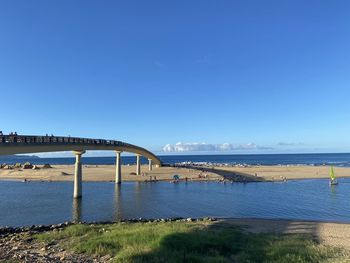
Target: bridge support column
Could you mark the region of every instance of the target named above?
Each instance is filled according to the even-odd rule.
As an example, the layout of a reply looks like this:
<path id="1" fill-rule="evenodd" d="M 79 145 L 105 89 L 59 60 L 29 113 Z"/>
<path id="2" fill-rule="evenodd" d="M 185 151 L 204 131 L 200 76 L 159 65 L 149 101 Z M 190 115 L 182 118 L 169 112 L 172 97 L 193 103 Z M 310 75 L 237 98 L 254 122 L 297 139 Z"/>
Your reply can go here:
<path id="1" fill-rule="evenodd" d="M 148 167 L 149 171 L 152 171 L 152 159 L 148 159 L 149 162 Z"/>
<path id="2" fill-rule="evenodd" d="M 84 151 L 74 151 L 74 153 L 76 156 L 75 168 L 74 183 L 74 195 L 73 193 L 74 198 L 81 198 L 82 196 L 82 171 L 81 156 L 86 152 Z"/>
<path id="3" fill-rule="evenodd" d="M 115 182 L 116 184 L 120 184 L 121 182 L 121 151 L 116 151 L 116 173 Z"/>
<path id="4" fill-rule="evenodd" d="M 139 175 L 141 174 L 141 169 L 140 160 L 140 156 L 142 155 L 136 154 L 136 161 L 137 159 L 136 164 L 136 174 Z"/>

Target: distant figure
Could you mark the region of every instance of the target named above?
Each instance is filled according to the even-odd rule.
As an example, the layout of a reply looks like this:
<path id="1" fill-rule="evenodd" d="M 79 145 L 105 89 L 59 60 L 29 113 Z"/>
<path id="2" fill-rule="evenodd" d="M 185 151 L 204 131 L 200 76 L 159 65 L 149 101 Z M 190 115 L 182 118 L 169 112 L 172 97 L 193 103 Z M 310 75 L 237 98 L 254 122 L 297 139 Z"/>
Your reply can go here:
<path id="1" fill-rule="evenodd" d="M 154 181 L 156 181 L 157 180 L 155 175 L 154 177 Z"/>
<path id="2" fill-rule="evenodd" d="M 3 132 L 1 130 L 0 132 L 0 136 L 3 136 Z"/>

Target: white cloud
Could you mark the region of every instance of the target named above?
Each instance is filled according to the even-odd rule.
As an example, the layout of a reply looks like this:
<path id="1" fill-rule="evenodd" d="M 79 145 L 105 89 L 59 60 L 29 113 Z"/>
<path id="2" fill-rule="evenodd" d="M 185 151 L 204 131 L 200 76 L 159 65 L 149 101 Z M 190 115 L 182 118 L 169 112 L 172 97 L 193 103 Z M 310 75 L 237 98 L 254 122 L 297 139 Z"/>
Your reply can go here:
<path id="1" fill-rule="evenodd" d="M 237 144 L 239 145 L 227 143 L 219 144 L 197 143 L 185 143 L 179 142 L 174 145 L 168 144 L 166 144 L 163 148 L 163 152 L 194 152 L 198 151 L 203 152 L 225 151 L 246 150 L 264 150 L 273 149 L 270 147 L 259 146 L 253 143 L 243 144 Z"/>

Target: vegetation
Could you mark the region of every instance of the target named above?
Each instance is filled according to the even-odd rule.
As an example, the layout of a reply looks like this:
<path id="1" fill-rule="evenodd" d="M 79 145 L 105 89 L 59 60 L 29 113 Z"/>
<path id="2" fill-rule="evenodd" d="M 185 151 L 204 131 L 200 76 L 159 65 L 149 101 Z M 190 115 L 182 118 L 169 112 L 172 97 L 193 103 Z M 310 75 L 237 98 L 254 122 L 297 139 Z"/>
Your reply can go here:
<path id="1" fill-rule="evenodd" d="M 108 225 L 73 225 L 60 232 L 50 232 L 37 235 L 37 239 L 48 242 L 56 241 L 61 243 L 61 245 L 76 252 L 98 255 L 112 255 L 116 262 L 260 262 L 274 262 L 279 263 L 288 262 L 334 262 L 342 257 L 342 252 L 338 249 L 320 245 L 309 236 L 301 235 L 288 235 L 254 234 L 246 233 L 239 228 L 223 222 L 218 223 L 204 222 L 167 222 L 163 223 L 120 223 Z"/>

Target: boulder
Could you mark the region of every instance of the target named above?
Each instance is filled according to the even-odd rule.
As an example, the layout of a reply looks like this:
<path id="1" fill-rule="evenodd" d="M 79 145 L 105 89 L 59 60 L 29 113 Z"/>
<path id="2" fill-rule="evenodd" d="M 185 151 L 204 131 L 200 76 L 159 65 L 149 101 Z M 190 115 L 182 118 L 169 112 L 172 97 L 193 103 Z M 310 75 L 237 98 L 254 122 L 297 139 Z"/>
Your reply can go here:
<path id="1" fill-rule="evenodd" d="M 23 166 L 19 163 L 16 163 L 14 166 L 14 168 L 21 168 Z"/>
<path id="2" fill-rule="evenodd" d="M 23 169 L 32 169 L 33 167 L 33 165 L 31 163 L 27 162 L 24 164 L 23 165 Z"/>
<path id="3" fill-rule="evenodd" d="M 33 165 L 32 169 L 35 170 L 37 170 L 41 168 L 36 165 Z"/>

